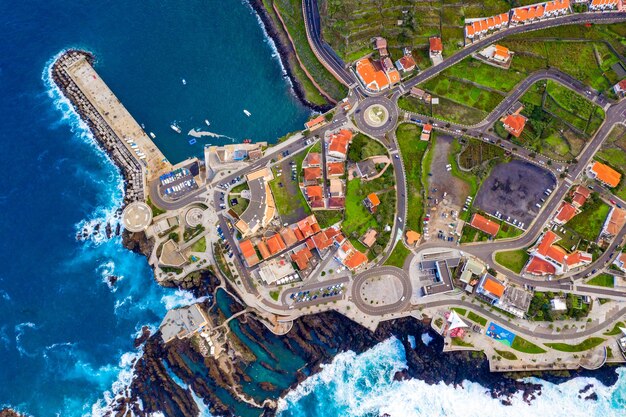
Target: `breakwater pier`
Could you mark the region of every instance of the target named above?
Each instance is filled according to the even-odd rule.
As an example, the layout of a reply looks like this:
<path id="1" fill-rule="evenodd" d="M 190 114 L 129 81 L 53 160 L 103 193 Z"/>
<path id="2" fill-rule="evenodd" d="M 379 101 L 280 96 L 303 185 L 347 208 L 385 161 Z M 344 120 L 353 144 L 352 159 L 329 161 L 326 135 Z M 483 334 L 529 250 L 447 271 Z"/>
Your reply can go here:
<path id="1" fill-rule="evenodd" d="M 171 170 L 172 166 L 162 153 L 93 68 L 94 57 L 85 51 L 70 50 L 64 53 L 52 64 L 52 79 L 70 101 L 82 119 L 89 127 L 98 142 L 122 171 L 125 182 L 125 205 L 135 201 L 145 201 L 147 197 L 148 183 L 164 172 Z"/>

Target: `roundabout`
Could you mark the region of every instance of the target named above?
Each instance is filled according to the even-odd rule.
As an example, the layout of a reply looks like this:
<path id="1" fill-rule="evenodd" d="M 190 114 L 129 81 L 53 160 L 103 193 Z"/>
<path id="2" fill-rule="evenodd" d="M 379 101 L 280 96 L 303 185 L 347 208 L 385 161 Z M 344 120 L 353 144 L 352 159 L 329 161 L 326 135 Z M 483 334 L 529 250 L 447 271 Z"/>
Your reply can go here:
<path id="1" fill-rule="evenodd" d="M 384 97 L 368 97 L 359 104 L 359 109 L 354 113 L 357 127 L 364 132 L 372 136 L 382 137 L 388 132 L 394 129 L 398 120 L 398 110 L 392 101 Z"/>
<path id="2" fill-rule="evenodd" d="M 360 310 L 367 314 L 374 315 L 382 315 L 401 311 L 409 305 L 412 289 L 409 276 L 402 270 L 398 268 L 390 266 L 384 266 L 371 269 L 358 275 L 354 280 L 352 297 L 355 304 Z"/>
<path id="3" fill-rule="evenodd" d="M 127 205 L 122 212 L 122 220 L 125 229 L 131 232 L 139 232 L 144 230 L 152 223 L 152 210 L 145 202 L 134 202 Z"/>

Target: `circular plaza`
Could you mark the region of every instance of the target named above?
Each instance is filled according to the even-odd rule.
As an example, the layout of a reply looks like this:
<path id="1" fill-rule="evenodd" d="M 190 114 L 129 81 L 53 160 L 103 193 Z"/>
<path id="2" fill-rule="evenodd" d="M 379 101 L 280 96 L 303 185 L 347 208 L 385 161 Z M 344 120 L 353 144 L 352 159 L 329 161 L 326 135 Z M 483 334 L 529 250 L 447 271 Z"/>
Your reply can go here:
<path id="1" fill-rule="evenodd" d="M 125 229 L 131 232 L 139 232 L 144 230 L 152 223 L 152 210 L 145 202 L 134 202 L 127 205 L 124 209 L 122 215 L 122 221 Z"/>

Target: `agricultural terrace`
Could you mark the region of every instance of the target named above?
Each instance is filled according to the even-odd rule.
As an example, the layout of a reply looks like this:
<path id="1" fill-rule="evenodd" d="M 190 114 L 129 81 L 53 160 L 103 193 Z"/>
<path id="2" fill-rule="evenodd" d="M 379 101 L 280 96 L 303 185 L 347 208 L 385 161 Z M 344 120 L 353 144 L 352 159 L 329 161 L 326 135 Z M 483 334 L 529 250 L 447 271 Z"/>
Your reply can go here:
<path id="1" fill-rule="evenodd" d="M 607 164 L 620 173 L 624 174 L 622 167 L 626 167 L 626 127 L 620 124 L 619 124 L 614 127 L 605 141 L 601 149 L 595 156 L 597 159 Z M 623 199 L 626 199 L 626 182 L 623 178 L 619 185 L 612 190 L 614 194 Z"/>
<path id="2" fill-rule="evenodd" d="M 422 161 L 429 147 L 429 142 L 420 140 L 421 128 L 413 124 L 404 123 L 398 126 L 396 133 L 397 140 L 406 174 L 407 190 L 407 210 L 406 229 L 422 233 L 422 221 L 424 210 L 424 185 L 423 176 L 428 174 L 422 171 Z"/>
<path id="3" fill-rule="evenodd" d="M 295 48 L 298 57 L 307 71 L 319 86 L 335 100 L 343 99 L 347 94 L 347 89 L 333 77 L 318 60 L 311 49 L 307 39 L 302 10 L 302 0 L 262 0 L 267 10 L 277 27 L 282 28 L 284 23 Z M 306 74 L 295 57 L 289 57 L 289 63 L 295 74 L 302 84 L 308 101 L 318 105 L 328 104 L 326 100 Z M 290 39 L 283 35 L 283 40 L 289 43 Z M 275 5 L 280 17 L 274 10 Z"/>
<path id="4" fill-rule="evenodd" d="M 592 136 L 599 127 L 604 119 L 604 113 L 602 109 L 580 95 L 557 83 L 549 80 L 535 83 L 519 100 L 525 106 L 522 113 L 528 120 L 520 138 L 511 137 L 512 141 L 520 146 L 524 146 L 549 157 L 560 160 L 571 160 L 577 157 L 584 147 L 588 138 Z M 509 136 L 503 127 L 501 122 L 497 122 L 494 129 L 498 135 L 504 138 Z"/>
<path id="5" fill-rule="evenodd" d="M 513 66 L 518 65 L 515 61 L 521 61 L 530 72 L 539 68 L 554 67 L 572 76 L 597 90 L 605 93 L 609 96 L 614 96 L 611 87 L 621 79 L 612 67 L 620 60 L 612 51 L 611 46 L 622 56 L 626 53 L 626 45 L 622 42 L 626 34 L 626 27 L 622 24 L 594 25 L 588 27 L 581 25 L 569 25 L 534 31 L 509 37 L 499 43 L 509 48 L 517 54 L 513 59 Z"/>
<path id="6" fill-rule="evenodd" d="M 372 51 L 370 39 L 380 35 L 387 39 L 391 56 L 395 60 L 402 56 L 401 47 L 412 46 L 417 65 L 422 69 L 431 65 L 428 56 L 428 41 L 430 36 L 441 36 L 444 56 L 448 56 L 461 49 L 464 38 L 464 18 L 490 16 L 508 11 L 511 7 L 508 1 L 500 0 L 467 0 L 460 7 L 458 3 L 444 2 L 421 2 L 382 0 L 319 0 L 323 37 L 343 59 L 350 62 Z"/>

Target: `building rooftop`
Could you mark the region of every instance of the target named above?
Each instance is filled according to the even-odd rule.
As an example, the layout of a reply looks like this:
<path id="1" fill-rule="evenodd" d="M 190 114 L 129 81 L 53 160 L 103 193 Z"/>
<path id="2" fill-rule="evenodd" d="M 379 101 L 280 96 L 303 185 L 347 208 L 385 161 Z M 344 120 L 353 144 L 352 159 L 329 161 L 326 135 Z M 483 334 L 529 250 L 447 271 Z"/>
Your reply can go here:
<path id="1" fill-rule="evenodd" d="M 317 152 L 309 152 L 305 158 L 304 161 L 303 165 L 306 166 L 320 166 L 321 164 L 321 154 Z"/>
<path id="2" fill-rule="evenodd" d="M 602 230 L 603 233 L 613 236 L 617 234 L 622 228 L 626 222 L 626 210 L 615 207 L 613 207 L 608 215 Z"/>
<path id="3" fill-rule="evenodd" d="M 555 219 L 558 223 L 562 224 L 566 223 L 574 217 L 577 213 L 577 209 L 572 205 L 566 202 L 562 202 L 560 207 L 557 212 Z"/>
<path id="4" fill-rule="evenodd" d="M 331 162 L 327 164 L 327 174 L 330 176 L 343 175 L 345 171 L 345 164 L 341 162 Z"/>
<path id="5" fill-rule="evenodd" d="M 197 303 L 190 306 L 169 310 L 160 325 L 160 329 L 162 339 L 166 343 L 176 338 L 184 338 L 193 334 L 207 325 L 207 319 Z"/>
<path id="6" fill-rule="evenodd" d="M 526 267 L 526 272 L 537 275 L 545 275 L 549 274 L 552 275 L 556 273 L 556 269 L 554 265 L 536 256 L 532 256 L 529 261 Z"/>
<path id="7" fill-rule="evenodd" d="M 621 180 L 621 174 L 610 167 L 602 163 L 595 161 L 591 167 L 591 171 L 595 176 L 598 180 L 606 184 L 611 187 L 616 187 Z"/>
<path id="8" fill-rule="evenodd" d="M 496 236 L 500 228 L 499 224 L 483 216 L 476 212 L 471 219 L 470 226 L 475 228 L 494 237 Z"/>
<path id="9" fill-rule="evenodd" d="M 363 58 L 356 62 L 356 71 L 359 76 L 367 88 L 374 91 L 378 91 L 382 90 L 388 86 L 389 82 L 385 73 L 383 70 L 377 68 L 369 58 Z"/>
<path id="10" fill-rule="evenodd" d="M 443 48 L 442 42 L 440 37 L 431 37 L 429 40 L 430 51 L 433 52 L 442 52 Z"/>
<path id="11" fill-rule="evenodd" d="M 240 249 L 243 256 L 246 262 L 249 267 L 253 266 L 259 263 L 259 259 L 253 244 L 250 240 L 244 240 L 239 243 Z"/>
<path id="12" fill-rule="evenodd" d="M 304 179 L 306 182 L 317 181 L 317 180 L 322 178 L 322 169 L 319 167 L 308 167 L 303 169 L 303 175 Z"/>
<path id="13" fill-rule="evenodd" d="M 511 114 L 503 118 L 502 121 L 506 130 L 514 136 L 519 137 L 524 129 L 527 118 L 519 114 Z"/>
<path id="14" fill-rule="evenodd" d="M 353 135 L 351 131 L 346 129 L 343 129 L 338 132 L 331 135 L 329 141 L 328 150 L 329 154 L 339 154 L 344 157 L 347 153 L 348 147 Z"/>

